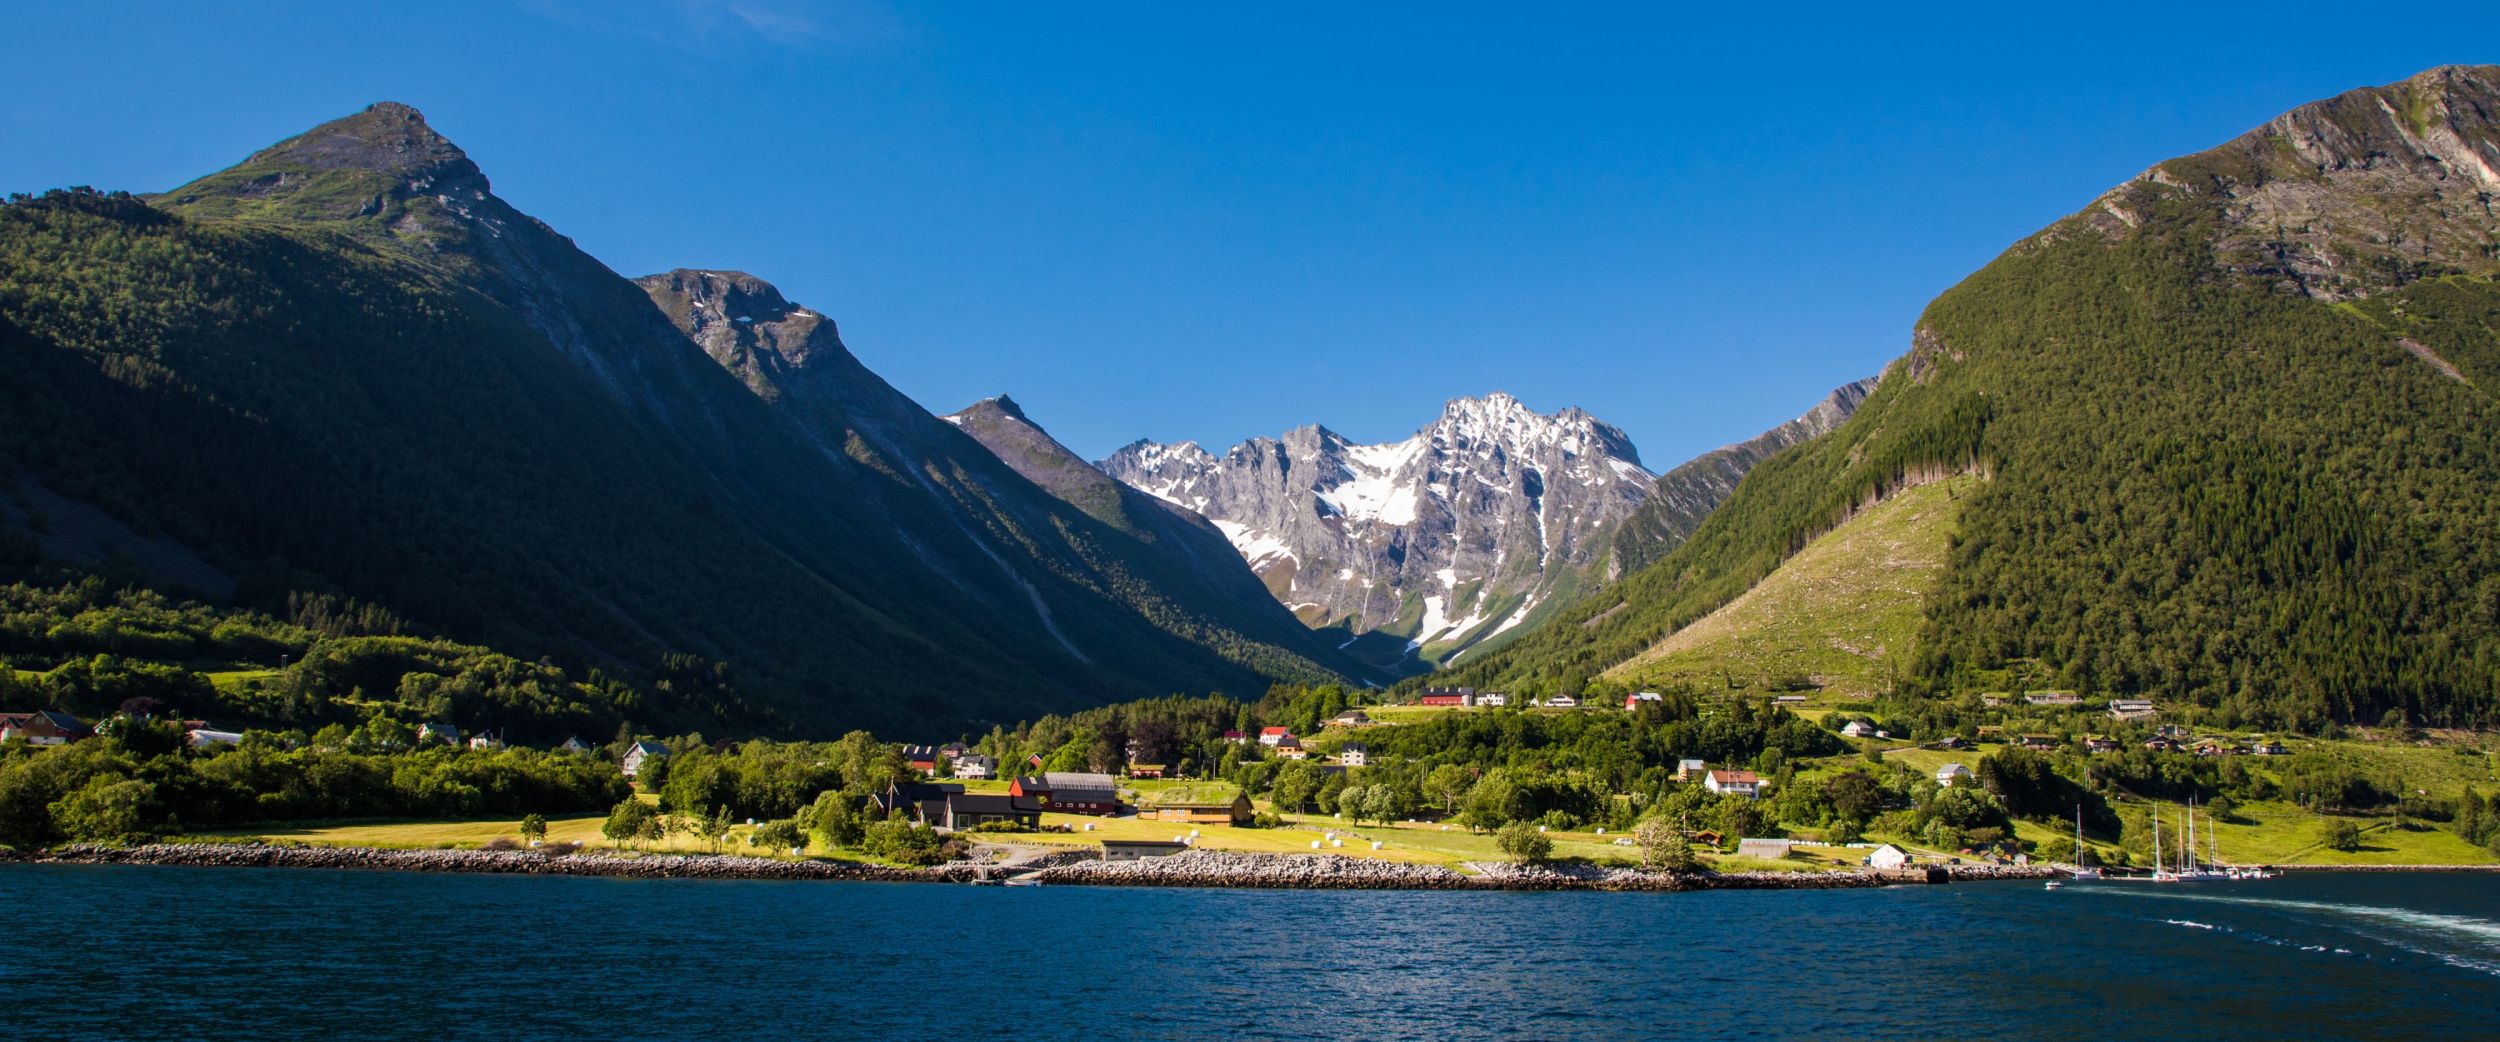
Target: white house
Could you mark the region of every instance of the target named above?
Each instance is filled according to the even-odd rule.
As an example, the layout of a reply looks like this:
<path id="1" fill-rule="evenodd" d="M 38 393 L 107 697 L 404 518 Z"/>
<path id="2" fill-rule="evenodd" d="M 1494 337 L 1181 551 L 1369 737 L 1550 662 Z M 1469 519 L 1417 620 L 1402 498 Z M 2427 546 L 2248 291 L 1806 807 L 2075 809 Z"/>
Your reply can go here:
<path id="1" fill-rule="evenodd" d="M 627 777 L 636 777 L 646 760 L 665 758 L 668 754 L 666 747 L 651 741 L 638 741 L 626 752 L 621 765 L 622 773 Z"/>
<path id="2" fill-rule="evenodd" d="M 459 729 L 451 725 L 436 723 L 424 723 L 418 727 L 415 737 L 418 744 L 437 742 L 456 745 L 460 743 L 461 735 Z"/>
<path id="3" fill-rule="evenodd" d="M 242 737 L 241 733 L 203 728 L 189 730 L 187 736 L 188 744 L 193 748 L 198 749 L 220 744 L 227 745 L 239 744 Z"/>
<path id="4" fill-rule="evenodd" d="M 960 779 L 985 780 L 995 778 L 997 774 L 997 761 L 990 756 L 973 753 L 967 753 L 955 757 L 949 761 L 950 770 L 953 776 Z"/>
<path id="5" fill-rule="evenodd" d="M 1259 735 L 1259 741 L 1262 746 L 1274 747 L 1285 741 L 1293 738 L 1290 728 L 1279 726 L 1263 727 Z"/>
<path id="6" fill-rule="evenodd" d="M 1897 869 L 1907 866 L 1910 862 L 1910 856 L 1900 848 L 1890 844 L 1885 844 L 1878 847 L 1865 858 L 1865 865 L 1879 869 Z"/>
<path id="7" fill-rule="evenodd" d="M 505 747 L 505 742 L 495 733 L 490 731 L 480 733 L 471 737 L 468 741 L 467 746 L 474 750 L 490 751 L 499 750 Z"/>
<path id="8" fill-rule="evenodd" d="M 1852 738 L 1862 738 L 1871 737 L 1876 734 L 1876 729 L 1863 721 L 1852 720 L 1841 728 L 1841 735 Z"/>
<path id="9" fill-rule="evenodd" d="M 1340 763 L 1347 767 L 1367 766 L 1368 749 L 1364 744 L 1359 742 L 1349 742 L 1341 746 L 1339 752 Z"/>
<path id="10" fill-rule="evenodd" d="M 1498 692 L 1484 692 L 1475 696 L 1474 705 L 1482 707 L 1503 707 L 1507 705 L 1507 694 Z"/>
<path id="11" fill-rule="evenodd" d="M 1579 704 L 1578 700 L 1569 694 L 1558 694 L 1548 698 L 1545 702 L 1546 707 L 1561 708 L 1576 708 Z"/>
<path id="12" fill-rule="evenodd" d="M 1748 799 L 1759 798 L 1760 780 L 1756 772 L 1736 770 L 1711 770 L 1705 774 L 1705 786 L 1711 793 L 1740 795 Z"/>
<path id="13" fill-rule="evenodd" d="M 1973 779 L 1973 773 L 1963 764 L 1957 762 L 1943 765 L 1936 771 L 1936 780 L 1940 786 L 1947 787 L 1969 784 Z"/>

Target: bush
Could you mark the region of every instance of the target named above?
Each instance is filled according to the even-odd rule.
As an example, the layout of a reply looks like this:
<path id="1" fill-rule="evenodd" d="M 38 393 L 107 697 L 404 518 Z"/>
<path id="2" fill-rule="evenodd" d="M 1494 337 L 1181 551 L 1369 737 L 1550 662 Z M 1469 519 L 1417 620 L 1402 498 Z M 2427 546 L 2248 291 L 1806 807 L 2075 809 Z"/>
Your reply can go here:
<path id="1" fill-rule="evenodd" d="M 871 823 L 865 828 L 862 849 L 870 855 L 906 864 L 917 865 L 936 864 L 946 859 L 937 833 L 930 827 L 896 820 Z"/>
<path id="2" fill-rule="evenodd" d="M 520 843 L 511 837 L 497 836 L 483 843 L 481 849 L 491 851 L 512 851 L 521 849 Z"/>
<path id="3" fill-rule="evenodd" d="M 2361 830 L 2352 821 L 2341 819 L 2330 819 L 2324 824 L 2322 841 L 2328 848 L 2341 852 L 2353 852 L 2360 849 L 2362 842 Z"/>
<path id="4" fill-rule="evenodd" d="M 1506 825 L 1497 832 L 1497 847 L 1504 853 L 1523 863 L 1540 862 L 1550 858 L 1553 847 L 1552 840 L 1535 826 L 1523 822 Z"/>
<path id="5" fill-rule="evenodd" d="M 748 838 L 749 845 L 778 851 L 795 849 L 803 852 L 810 842 L 811 837 L 796 819 L 779 819 L 757 826 Z"/>

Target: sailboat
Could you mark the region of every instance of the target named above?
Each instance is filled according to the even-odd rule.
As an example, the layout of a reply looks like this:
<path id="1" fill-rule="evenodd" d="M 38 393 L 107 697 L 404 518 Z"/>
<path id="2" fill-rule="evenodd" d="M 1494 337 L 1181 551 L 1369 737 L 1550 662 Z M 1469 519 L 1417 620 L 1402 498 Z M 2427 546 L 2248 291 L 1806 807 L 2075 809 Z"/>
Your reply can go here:
<path id="1" fill-rule="evenodd" d="M 2160 866 L 2159 823 L 2157 810 L 2154 816 L 2156 835 L 2156 867 L 2153 879 L 2157 882 L 2198 882 L 2226 880 L 2232 878 L 2229 873 L 2197 862 L 2195 846 L 2195 801 L 2192 795 L 2184 814 L 2186 835 L 2180 866 L 2173 870 L 2165 870 Z M 2211 843 L 2211 831 L 2209 827 L 2208 838 Z"/>
<path id="2" fill-rule="evenodd" d="M 2081 821 L 2081 808 L 2079 804 L 2076 809 L 2075 852 L 2075 869 L 2072 878 L 2078 881 L 2097 881 L 2103 877 L 2102 870 L 2096 866 L 2088 867 L 2083 864 L 2086 850 L 2083 844 Z"/>

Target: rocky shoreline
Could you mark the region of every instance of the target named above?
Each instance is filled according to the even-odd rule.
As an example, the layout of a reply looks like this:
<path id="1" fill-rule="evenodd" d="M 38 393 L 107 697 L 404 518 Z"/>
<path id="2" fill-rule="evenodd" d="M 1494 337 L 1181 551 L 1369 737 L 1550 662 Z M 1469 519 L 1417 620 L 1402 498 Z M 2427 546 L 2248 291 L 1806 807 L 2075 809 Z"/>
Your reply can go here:
<path id="1" fill-rule="evenodd" d="M 1668 873 L 1570 863 L 1536 865 L 1470 864 L 1477 876 L 1441 866 L 1324 854 L 1263 854 L 1201 850 L 1137 861 L 1105 862 L 1084 851 L 1057 851 L 1011 864 L 962 862 L 921 869 L 839 862 L 718 855 L 661 854 L 630 856 L 452 849 L 415 850 L 259 844 L 192 843 L 120 847 L 82 844 L 14 855 L 13 860 L 57 864 L 294 868 L 633 878 L 956 883 L 1009 880 L 1060 885 L 1276 889 L 1547 891 L 1581 890 L 1663 892 L 1714 889 L 1833 889 L 1966 881 L 2051 878 L 2064 873 L 2052 867 L 1967 865 L 1903 871 Z"/>

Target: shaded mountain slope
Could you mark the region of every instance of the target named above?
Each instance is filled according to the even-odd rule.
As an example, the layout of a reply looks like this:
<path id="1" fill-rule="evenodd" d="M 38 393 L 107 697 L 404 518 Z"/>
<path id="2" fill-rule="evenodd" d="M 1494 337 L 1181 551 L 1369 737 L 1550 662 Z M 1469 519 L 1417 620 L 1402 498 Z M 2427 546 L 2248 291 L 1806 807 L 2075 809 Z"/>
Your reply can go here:
<path id="1" fill-rule="evenodd" d="M 1111 565 L 1087 566 L 1092 524 L 861 369 L 830 333 L 786 332 L 809 349 L 778 401 L 758 394 L 754 372 L 698 348 L 704 330 L 676 322 L 647 293 L 495 197 L 473 163 L 405 106 L 380 105 L 268 148 L 239 165 L 152 200 L 64 192 L 0 207 L 0 358 L 17 406 L 0 419 L 0 471 L 188 550 L 229 578 L 238 601 L 266 605 L 302 589 L 383 604 L 429 630 L 646 676 L 692 660 L 735 682 L 661 691 L 686 705 L 638 707 L 734 729 L 792 730 L 1004 719 L 1170 690 L 1258 690 L 1276 676 L 1330 676 L 1330 670 L 1219 632 L 1146 618 L 1158 595 Z"/>

